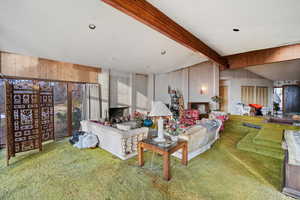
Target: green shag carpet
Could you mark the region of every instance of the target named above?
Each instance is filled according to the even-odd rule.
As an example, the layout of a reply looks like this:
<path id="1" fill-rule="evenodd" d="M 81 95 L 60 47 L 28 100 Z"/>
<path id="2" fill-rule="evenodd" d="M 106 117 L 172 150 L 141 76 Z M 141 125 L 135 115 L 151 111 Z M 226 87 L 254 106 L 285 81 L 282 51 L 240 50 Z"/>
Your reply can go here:
<path id="1" fill-rule="evenodd" d="M 12 158 L 10 167 L 5 167 L 5 152 L 1 152 L 0 167 L 0 200 L 7 200 L 99 200 L 141 200 L 145 199 L 154 200 L 209 200 L 213 199 L 230 200 L 244 200 L 291 199 L 280 193 L 282 178 L 281 172 L 282 160 L 236 149 L 237 143 L 249 133 L 250 129 L 241 125 L 245 118 L 232 116 L 231 120 L 226 123 L 225 129 L 220 138 L 211 149 L 191 160 L 187 166 L 181 165 L 178 159 L 172 158 L 171 165 L 172 179 L 168 183 L 162 179 L 162 157 L 149 152 L 145 153 L 145 164 L 143 168 L 138 167 L 136 158 L 123 161 L 101 149 L 92 149 L 80 150 L 72 147 L 67 140 L 45 145 L 43 153 L 31 152 Z M 252 120 L 260 122 L 256 117 Z M 246 118 L 251 123 L 251 118 Z"/>
<path id="2" fill-rule="evenodd" d="M 251 122 L 251 117 L 243 117 L 239 120 L 250 123 L 263 127 L 259 130 L 253 128 L 245 127 L 244 131 L 248 132 L 245 137 L 238 142 L 237 147 L 238 149 L 255 153 L 271 157 L 282 160 L 284 159 L 284 152 L 282 148 L 282 142 L 283 134 L 285 129 L 292 130 L 299 129 L 299 127 L 288 125 L 282 124 L 266 123 L 266 119 L 265 121 L 264 118 L 256 118 L 252 117 L 253 120 Z M 233 120 L 237 120 L 240 118 L 237 116 L 232 116 Z"/>

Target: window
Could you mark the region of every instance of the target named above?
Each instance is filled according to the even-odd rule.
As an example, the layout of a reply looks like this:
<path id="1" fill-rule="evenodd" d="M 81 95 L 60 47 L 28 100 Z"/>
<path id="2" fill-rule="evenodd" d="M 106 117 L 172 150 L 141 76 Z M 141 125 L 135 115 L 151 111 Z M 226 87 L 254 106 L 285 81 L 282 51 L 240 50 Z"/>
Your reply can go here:
<path id="1" fill-rule="evenodd" d="M 241 99 L 242 103 L 247 104 L 245 105 L 252 104 L 259 104 L 263 106 L 268 106 L 268 87 L 256 86 L 242 86 L 241 89 Z"/>
<path id="2" fill-rule="evenodd" d="M 80 128 L 80 122 L 82 119 L 83 100 L 83 90 L 84 84 L 71 84 L 73 85 L 72 92 L 72 127 L 73 131 L 75 130 L 79 130 Z"/>
<path id="3" fill-rule="evenodd" d="M 5 94 L 4 83 L 6 83 L 2 80 L 0 80 L 0 149 L 5 147 L 5 140 L 6 142 L 5 135 L 5 104 Z"/>
<path id="4" fill-rule="evenodd" d="M 66 83 L 58 82 L 53 82 L 52 84 L 54 88 L 54 121 L 55 139 L 58 140 L 62 139 L 67 136 L 68 136 L 68 133 L 67 128 L 68 130 L 67 121 L 67 85 Z"/>

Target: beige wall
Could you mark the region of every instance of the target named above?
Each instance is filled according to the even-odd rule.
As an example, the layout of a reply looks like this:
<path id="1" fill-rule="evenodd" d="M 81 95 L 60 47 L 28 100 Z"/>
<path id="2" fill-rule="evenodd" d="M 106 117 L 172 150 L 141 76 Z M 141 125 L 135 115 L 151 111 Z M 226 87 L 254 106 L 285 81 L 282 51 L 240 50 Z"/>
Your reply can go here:
<path id="1" fill-rule="evenodd" d="M 220 79 L 225 81 L 222 81 L 222 85 L 224 85 L 228 86 L 228 92 L 229 96 L 228 101 L 228 111 L 232 114 L 236 114 L 236 107 L 237 103 L 241 103 L 241 95 L 242 97 L 241 91 L 241 87 L 244 86 L 254 86 L 254 90 L 256 90 L 255 86 L 256 87 L 268 87 L 268 107 L 272 109 L 272 99 L 273 91 L 272 93 L 273 85 L 273 81 L 264 78 L 247 70 L 243 69 L 239 69 L 235 70 L 229 70 L 221 71 L 220 75 Z"/>
<path id="2" fill-rule="evenodd" d="M 109 70 L 109 107 L 113 107 L 128 106 L 130 109 L 130 113 L 137 111 L 145 113 L 149 110 L 149 105 L 151 102 L 148 95 L 148 83 L 149 85 L 148 75 L 132 73 L 128 72 L 113 70 Z"/>
<path id="3" fill-rule="evenodd" d="M 170 103 L 170 98 L 168 92 L 168 85 L 172 88 L 178 89 L 182 94 L 184 98 L 185 105 L 186 109 L 188 102 L 211 102 L 211 109 L 216 109 L 211 101 L 211 97 L 219 94 L 219 67 L 211 62 L 204 62 L 199 64 L 180 70 L 168 73 L 160 74 L 155 75 L 155 101 L 161 101 L 165 103 Z M 203 86 L 207 90 L 202 94 L 200 94 L 200 90 Z"/>

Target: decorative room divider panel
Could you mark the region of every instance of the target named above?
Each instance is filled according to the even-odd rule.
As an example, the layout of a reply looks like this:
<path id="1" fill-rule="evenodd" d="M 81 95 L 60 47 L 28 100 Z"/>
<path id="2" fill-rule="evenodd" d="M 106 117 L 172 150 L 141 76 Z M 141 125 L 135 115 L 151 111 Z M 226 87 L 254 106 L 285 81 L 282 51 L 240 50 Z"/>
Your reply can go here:
<path id="1" fill-rule="evenodd" d="M 39 83 L 32 81 L 14 80 L 10 80 L 5 83 L 6 93 L 6 108 L 7 130 L 7 166 L 9 163 L 10 158 L 15 156 L 16 153 L 24 152 L 36 149 L 42 150 L 42 141 L 46 141 L 54 138 L 53 92 L 53 88 L 47 87 L 40 87 Z"/>
<path id="2" fill-rule="evenodd" d="M 46 83 L 48 84 L 40 84 L 40 94 L 39 92 L 40 98 L 41 120 L 41 124 L 42 140 L 43 142 L 54 139 L 54 109 L 53 86 L 52 88 L 49 84 L 51 83 Z"/>

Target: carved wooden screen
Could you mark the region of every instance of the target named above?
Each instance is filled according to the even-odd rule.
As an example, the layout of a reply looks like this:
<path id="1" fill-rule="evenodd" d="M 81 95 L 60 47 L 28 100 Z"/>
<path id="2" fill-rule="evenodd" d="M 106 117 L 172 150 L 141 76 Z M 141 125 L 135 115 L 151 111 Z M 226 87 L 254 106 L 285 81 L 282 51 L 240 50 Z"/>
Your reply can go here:
<path id="1" fill-rule="evenodd" d="M 14 80 L 6 83 L 6 108 L 7 124 L 8 128 L 7 133 L 8 155 L 8 159 L 16 154 L 16 153 L 23 152 L 35 149 L 42 149 L 41 140 L 39 120 L 40 113 L 39 106 L 39 86 L 31 81 L 20 81 Z"/>
<path id="2" fill-rule="evenodd" d="M 24 80 L 10 80 L 5 83 L 6 98 L 6 102 L 7 130 L 7 165 L 10 158 L 15 156 L 16 153 L 18 153 L 36 149 L 42 150 L 42 141 L 54 140 L 54 114 L 53 91 L 53 87 L 50 86 L 50 83 L 46 83 L 42 82 L 38 83 L 36 81 Z"/>
<path id="3" fill-rule="evenodd" d="M 40 97 L 41 121 L 41 125 L 42 139 L 43 143 L 44 141 L 53 140 L 54 138 L 54 110 L 53 91 L 53 87 L 50 86 L 50 83 L 42 83 L 44 84 L 40 84 Z"/>

